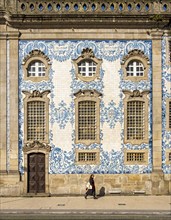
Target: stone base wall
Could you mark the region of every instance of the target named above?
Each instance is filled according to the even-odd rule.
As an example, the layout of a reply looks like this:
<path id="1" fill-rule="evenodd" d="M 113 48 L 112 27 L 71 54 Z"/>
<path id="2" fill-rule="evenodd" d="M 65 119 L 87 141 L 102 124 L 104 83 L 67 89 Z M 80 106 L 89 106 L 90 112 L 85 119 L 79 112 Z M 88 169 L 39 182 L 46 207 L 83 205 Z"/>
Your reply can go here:
<path id="1" fill-rule="evenodd" d="M 171 174 L 155 173 L 150 174 L 113 174 L 115 175 L 109 174 L 95 174 L 96 191 L 97 195 L 105 192 L 106 195 L 111 194 L 120 194 L 131 195 L 135 194 L 158 195 L 167 195 L 171 194 Z M 49 192 L 46 192 L 47 195 L 55 196 L 56 195 L 83 195 L 85 192 L 86 184 L 89 178 L 89 174 L 66 174 L 62 175 L 49 175 L 49 187 L 48 185 Z M 11 175 L 3 174 L 0 179 L 0 196 L 20 196 L 25 195 L 23 190 L 24 188 L 24 179 L 19 180 L 19 176 L 10 174 Z"/>
<path id="2" fill-rule="evenodd" d="M 0 174 L 0 196 L 21 196 L 23 193 L 23 182 L 21 181 L 20 180 L 19 174 Z"/>
<path id="3" fill-rule="evenodd" d="M 105 191 L 105 194 L 117 193 L 126 194 L 133 194 L 137 193 L 137 194 L 141 193 L 149 195 L 164 195 L 171 194 L 171 174 L 165 175 L 161 173 L 154 173 L 150 174 L 117 174 L 113 175 L 107 174 L 99 174 L 95 175 L 96 189 L 98 195 L 101 191 Z M 69 174 L 67 175 L 50 175 L 49 177 L 50 189 L 49 193 L 52 195 L 67 194 L 84 194 L 85 190 L 86 184 L 90 176 L 86 174 Z"/>

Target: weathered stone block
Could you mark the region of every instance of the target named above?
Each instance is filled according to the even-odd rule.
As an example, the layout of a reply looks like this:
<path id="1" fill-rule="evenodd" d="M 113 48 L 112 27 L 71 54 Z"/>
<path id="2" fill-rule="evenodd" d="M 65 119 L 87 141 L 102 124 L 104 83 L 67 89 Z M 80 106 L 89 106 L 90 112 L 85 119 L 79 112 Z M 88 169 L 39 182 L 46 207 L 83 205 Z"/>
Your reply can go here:
<path id="1" fill-rule="evenodd" d="M 141 178 L 140 176 L 136 174 L 134 175 L 130 174 L 129 176 L 128 174 L 128 182 L 134 182 L 132 183 L 139 182 L 140 182 Z"/>

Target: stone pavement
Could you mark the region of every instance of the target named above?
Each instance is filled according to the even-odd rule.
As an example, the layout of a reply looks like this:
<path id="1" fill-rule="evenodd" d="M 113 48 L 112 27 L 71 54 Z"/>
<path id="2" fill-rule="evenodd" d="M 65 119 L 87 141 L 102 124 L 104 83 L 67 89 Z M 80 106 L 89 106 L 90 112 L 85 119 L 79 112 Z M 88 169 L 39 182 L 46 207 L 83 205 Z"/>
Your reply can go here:
<path id="1" fill-rule="evenodd" d="M 40 220 L 49 219 L 47 220 L 54 219 L 106 219 L 140 219 L 144 220 L 146 219 L 151 220 L 153 219 L 158 220 L 167 219 L 171 220 L 171 196 L 135 196 L 112 195 L 108 196 L 100 197 L 95 201 L 90 195 L 87 200 L 82 196 L 73 196 L 39 197 L 0 197 L 0 206 L 1 212 L 0 219 L 14 219 L 42 219 Z"/>

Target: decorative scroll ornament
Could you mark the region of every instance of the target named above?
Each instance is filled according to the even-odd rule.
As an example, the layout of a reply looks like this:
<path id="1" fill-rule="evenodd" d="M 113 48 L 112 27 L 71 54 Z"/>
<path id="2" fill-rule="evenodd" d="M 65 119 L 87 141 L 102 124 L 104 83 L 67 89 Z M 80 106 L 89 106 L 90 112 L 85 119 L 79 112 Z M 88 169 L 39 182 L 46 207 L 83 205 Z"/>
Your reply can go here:
<path id="1" fill-rule="evenodd" d="M 100 97 L 103 95 L 101 93 L 95 90 L 79 90 L 78 92 L 74 93 L 74 96 L 79 97 Z"/>
<path id="2" fill-rule="evenodd" d="M 40 50 L 34 49 L 36 50 L 33 50 L 30 52 L 29 53 L 23 60 L 23 64 L 22 62 L 23 65 L 29 60 L 32 58 L 41 58 L 47 61 L 48 65 L 50 62 L 50 60 L 48 56 L 47 56 Z"/>
<path id="3" fill-rule="evenodd" d="M 21 91 L 29 98 L 43 98 L 47 96 L 50 92 L 50 90 L 48 90 L 41 92 L 37 90 L 35 90 L 31 93 L 27 91 Z"/>
<path id="4" fill-rule="evenodd" d="M 48 152 L 51 150 L 50 144 L 49 146 L 47 143 L 44 143 L 38 141 L 38 140 L 34 140 L 34 141 L 30 143 L 31 142 L 25 143 L 25 144 L 23 148 L 23 151 L 26 152 L 33 150 L 44 150 Z"/>
<path id="5" fill-rule="evenodd" d="M 95 58 L 93 57 L 95 57 L 93 52 L 92 49 L 86 48 L 85 50 L 84 48 L 81 54 L 81 57 L 85 59 Z"/>
<path id="6" fill-rule="evenodd" d="M 146 61 L 147 64 L 151 63 L 150 62 L 149 58 L 145 55 L 143 51 L 136 49 L 131 51 L 127 54 L 127 55 L 123 57 L 122 61 L 122 65 L 123 64 L 128 60 L 133 57 L 138 57 Z"/>
<path id="7" fill-rule="evenodd" d="M 149 94 L 151 92 L 147 90 L 140 92 L 139 90 L 135 90 L 132 92 L 127 90 L 123 90 L 123 92 L 124 94 L 129 96 L 129 98 L 139 98 L 140 96 L 140 98 L 144 96 L 145 95 Z"/>

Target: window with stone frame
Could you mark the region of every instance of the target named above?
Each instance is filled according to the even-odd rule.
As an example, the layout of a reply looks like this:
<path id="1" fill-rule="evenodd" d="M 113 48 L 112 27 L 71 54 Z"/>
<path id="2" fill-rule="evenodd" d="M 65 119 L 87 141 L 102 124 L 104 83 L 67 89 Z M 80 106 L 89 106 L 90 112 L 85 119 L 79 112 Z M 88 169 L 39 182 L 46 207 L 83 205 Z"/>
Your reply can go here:
<path id="1" fill-rule="evenodd" d="M 124 76 L 124 80 L 140 81 L 141 80 L 148 80 L 148 77 L 149 63 L 150 65 L 149 60 L 147 56 L 145 56 L 143 52 L 139 50 L 132 50 L 122 59 L 122 63 L 121 63 L 123 71 Z"/>
<path id="2" fill-rule="evenodd" d="M 81 54 L 77 59 L 73 60 L 73 62 L 75 66 L 76 74 L 76 78 L 86 82 L 92 81 L 100 78 L 100 68 L 102 61 L 101 59 L 97 59 L 94 54 L 92 50 L 93 49 L 86 48 L 85 50 L 84 48 Z"/>
<path id="3" fill-rule="evenodd" d="M 171 64 L 171 40 L 169 40 L 169 61 Z"/>
<path id="4" fill-rule="evenodd" d="M 24 80 L 30 80 L 36 82 L 38 82 L 44 80 L 48 80 L 49 78 L 50 60 L 44 53 L 39 50 L 32 50 L 24 59 L 22 65 L 23 65 L 24 75 Z"/>
<path id="5" fill-rule="evenodd" d="M 140 164 L 147 165 L 148 163 L 148 149 L 138 150 L 132 150 L 124 149 L 124 164 L 127 165 L 132 165 L 137 164 L 142 165 Z"/>
<path id="6" fill-rule="evenodd" d="M 124 90 L 123 93 L 125 94 L 124 103 L 124 142 L 127 143 L 136 144 L 147 143 L 148 141 L 148 105 L 149 101 L 148 100 L 147 95 L 150 91 L 145 91 L 140 93 L 140 91 L 136 90 L 132 92 Z"/>
<path id="7" fill-rule="evenodd" d="M 171 165 L 171 149 L 167 149 L 165 150 L 166 156 L 166 165 Z"/>
<path id="8" fill-rule="evenodd" d="M 100 150 L 98 149 L 87 150 L 86 148 L 86 150 L 80 149 L 76 149 L 76 164 L 82 165 L 87 164 L 96 164 L 96 165 L 100 163 Z"/>
<path id="9" fill-rule="evenodd" d="M 46 96 L 48 95 L 50 91 L 38 92 L 40 91 L 35 90 L 31 93 L 27 91 L 22 91 L 25 95 L 24 102 L 24 139 L 25 143 L 27 142 L 38 141 L 48 143 L 49 141 L 48 132 L 49 134 L 49 98 Z"/>
<path id="10" fill-rule="evenodd" d="M 75 117 L 76 117 L 75 123 L 76 133 L 76 137 L 75 142 L 78 143 L 82 143 L 88 145 L 92 144 L 93 143 L 100 143 L 100 98 L 101 94 L 98 92 L 94 90 L 81 90 L 74 94 L 76 96 L 75 101 L 75 105 L 76 113 Z"/>
<path id="11" fill-rule="evenodd" d="M 170 98 L 166 100 L 166 127 L 167 131 L 171 131 L 171 98 Z"/>

